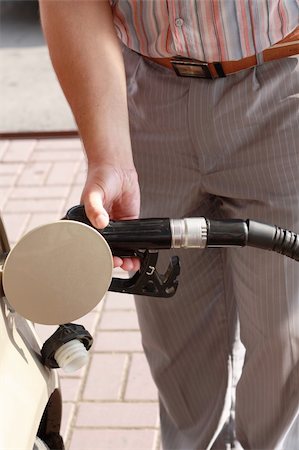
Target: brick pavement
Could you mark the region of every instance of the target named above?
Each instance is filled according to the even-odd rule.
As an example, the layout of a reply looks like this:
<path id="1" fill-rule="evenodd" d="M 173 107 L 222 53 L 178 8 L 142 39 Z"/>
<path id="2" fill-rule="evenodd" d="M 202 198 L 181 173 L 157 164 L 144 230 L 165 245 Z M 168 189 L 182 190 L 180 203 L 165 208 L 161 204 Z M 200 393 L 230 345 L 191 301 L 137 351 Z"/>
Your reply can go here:
<path id="1" fill-rule="evenodd" d="M 108 293 L 103 301 L 91 312 L 77 322 L 82 324 L 90 331 L 94 338 L 88 365 L 79 371 L 72 374 L 64 374 L 59 369 L 63 401 L 63 415 L 62 430 L 67 450 L 87 450 L 91 449 L 104 450 L 156 450 L 160 449 L 157 397 L 156 389 L 151 379 L 142 348 L 140 334 L 132 296 L 122 294 Z M 86 166 L 79 139 L 69 139 L 19 140 L 0 140 L 0 207 L 10 242 L 12 246 L 24 233 L 37 226 L 59 219 L 69 207 L 78 204 L 85 177 Z M 37 329 L 42 341 L 52 334 L 56 327 L 37 325 Z"/>

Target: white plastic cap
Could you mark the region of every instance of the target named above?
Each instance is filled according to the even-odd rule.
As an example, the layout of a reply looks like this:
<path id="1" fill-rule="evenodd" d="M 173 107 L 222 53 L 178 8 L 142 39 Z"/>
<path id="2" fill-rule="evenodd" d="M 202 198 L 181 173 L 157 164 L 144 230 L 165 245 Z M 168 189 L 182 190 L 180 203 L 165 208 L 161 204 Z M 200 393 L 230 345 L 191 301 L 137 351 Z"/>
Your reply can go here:
<path id="1" fill-rule="evenodd" d="M 57 363 L 64 371 L 68 373 L 73 372 L 79 369 L 85 365 L 88 361 L 88 352 L 85 347 L 83 343 L 77 339 L 74 339 L 64 344 L 56 351 L 54 356 Z"/>

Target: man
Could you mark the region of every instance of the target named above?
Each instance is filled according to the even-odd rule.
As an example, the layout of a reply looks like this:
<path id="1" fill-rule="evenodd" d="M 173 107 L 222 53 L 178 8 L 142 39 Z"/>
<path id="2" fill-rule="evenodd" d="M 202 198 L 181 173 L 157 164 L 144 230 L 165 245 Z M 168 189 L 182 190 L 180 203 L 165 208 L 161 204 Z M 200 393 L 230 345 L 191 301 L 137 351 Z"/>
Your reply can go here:
<path id="1" fill-rule="evenodd" d="M 109 216 L 113 219 L 130 219 L 139 216 L 139 185 L 141 189 L 141 215 L 178 217 L 191 216 L 250 218 L 296 230 L 299 226 L 298 127 L 298 38 L 298 3 L 294 0 L 208 0 L 139 1 L 133 0 L 56 2 L 43 0 L 41 4 L 42 22 L 55 70 L 76 119 L 88 160 L 88 174 L 82 197 L 88 216 L 94 225 L 100 228 L 107 226 Z M 295 262 L 254 249 L 210 249 L 202 252 L 186 251 L 181 253 L 182 271 L 178 292 L 172 300 L 136 298 L 136 303 L 144 348 L 159 391 L 162 439 L 164 449 L 223 449 L 232 448 L 297 450 L 291 439 L 296 429 L 299 403 L 299 269 Z M 246 351 L 245 361 L 239 382 L 242 349 L 237 338 L 237 314 L 239 318 L 241 339 Z M 139 268 L 135 260 L 114 261 L 126 270 Z M 236 401 L 234 397 L 234 387 L 237 381 Z"/>

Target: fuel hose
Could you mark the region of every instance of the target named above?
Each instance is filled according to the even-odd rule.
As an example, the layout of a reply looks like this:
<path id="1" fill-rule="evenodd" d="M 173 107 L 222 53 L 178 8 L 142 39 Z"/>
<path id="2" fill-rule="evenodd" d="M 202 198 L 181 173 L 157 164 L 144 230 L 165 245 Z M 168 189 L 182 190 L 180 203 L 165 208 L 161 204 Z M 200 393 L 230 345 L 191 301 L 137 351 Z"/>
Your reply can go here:
<path id="1" fill-rule="evenodd" d="M 193 217 L 180 219 L 158 218 L 126 220 L 120 221 L 110 221 L 107 227 L 99 231 L 106 240 L 112 250 L 123 251 L 124 256 L 131 251 L 143 249 L 152 250 L 175 248 L 237 247 L 249 246 L 276 252 L 299 262 L 299 236 L 294 232 L 275 225 L 270 225 L 249 219 L 245 220 L 239 219 L 213 220 L 203 217 Z M 64 219 L 77 220 L 92 226 L 86 215 L 84 207 L 80 205 L 72 208 L 68 211 Z"/>

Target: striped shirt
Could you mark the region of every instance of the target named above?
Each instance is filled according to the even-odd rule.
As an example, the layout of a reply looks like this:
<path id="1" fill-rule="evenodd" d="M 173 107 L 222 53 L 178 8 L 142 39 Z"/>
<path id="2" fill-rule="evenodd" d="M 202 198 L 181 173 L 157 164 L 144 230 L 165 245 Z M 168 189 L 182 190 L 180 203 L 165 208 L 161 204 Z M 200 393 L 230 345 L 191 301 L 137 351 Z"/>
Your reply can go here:
<path id="1" fill-rule="evenodd" d="M 299 25 L 299 0 L 110 0 L 112 7 L 114 22 L 118 35 L 125 45 L 137 52 L 147 56 L 156 57 L 170 57 L 176 55 L 197 59 L 209 62 L 217 61 L 236 60 L 258 53 L 281 40 Z"/>

